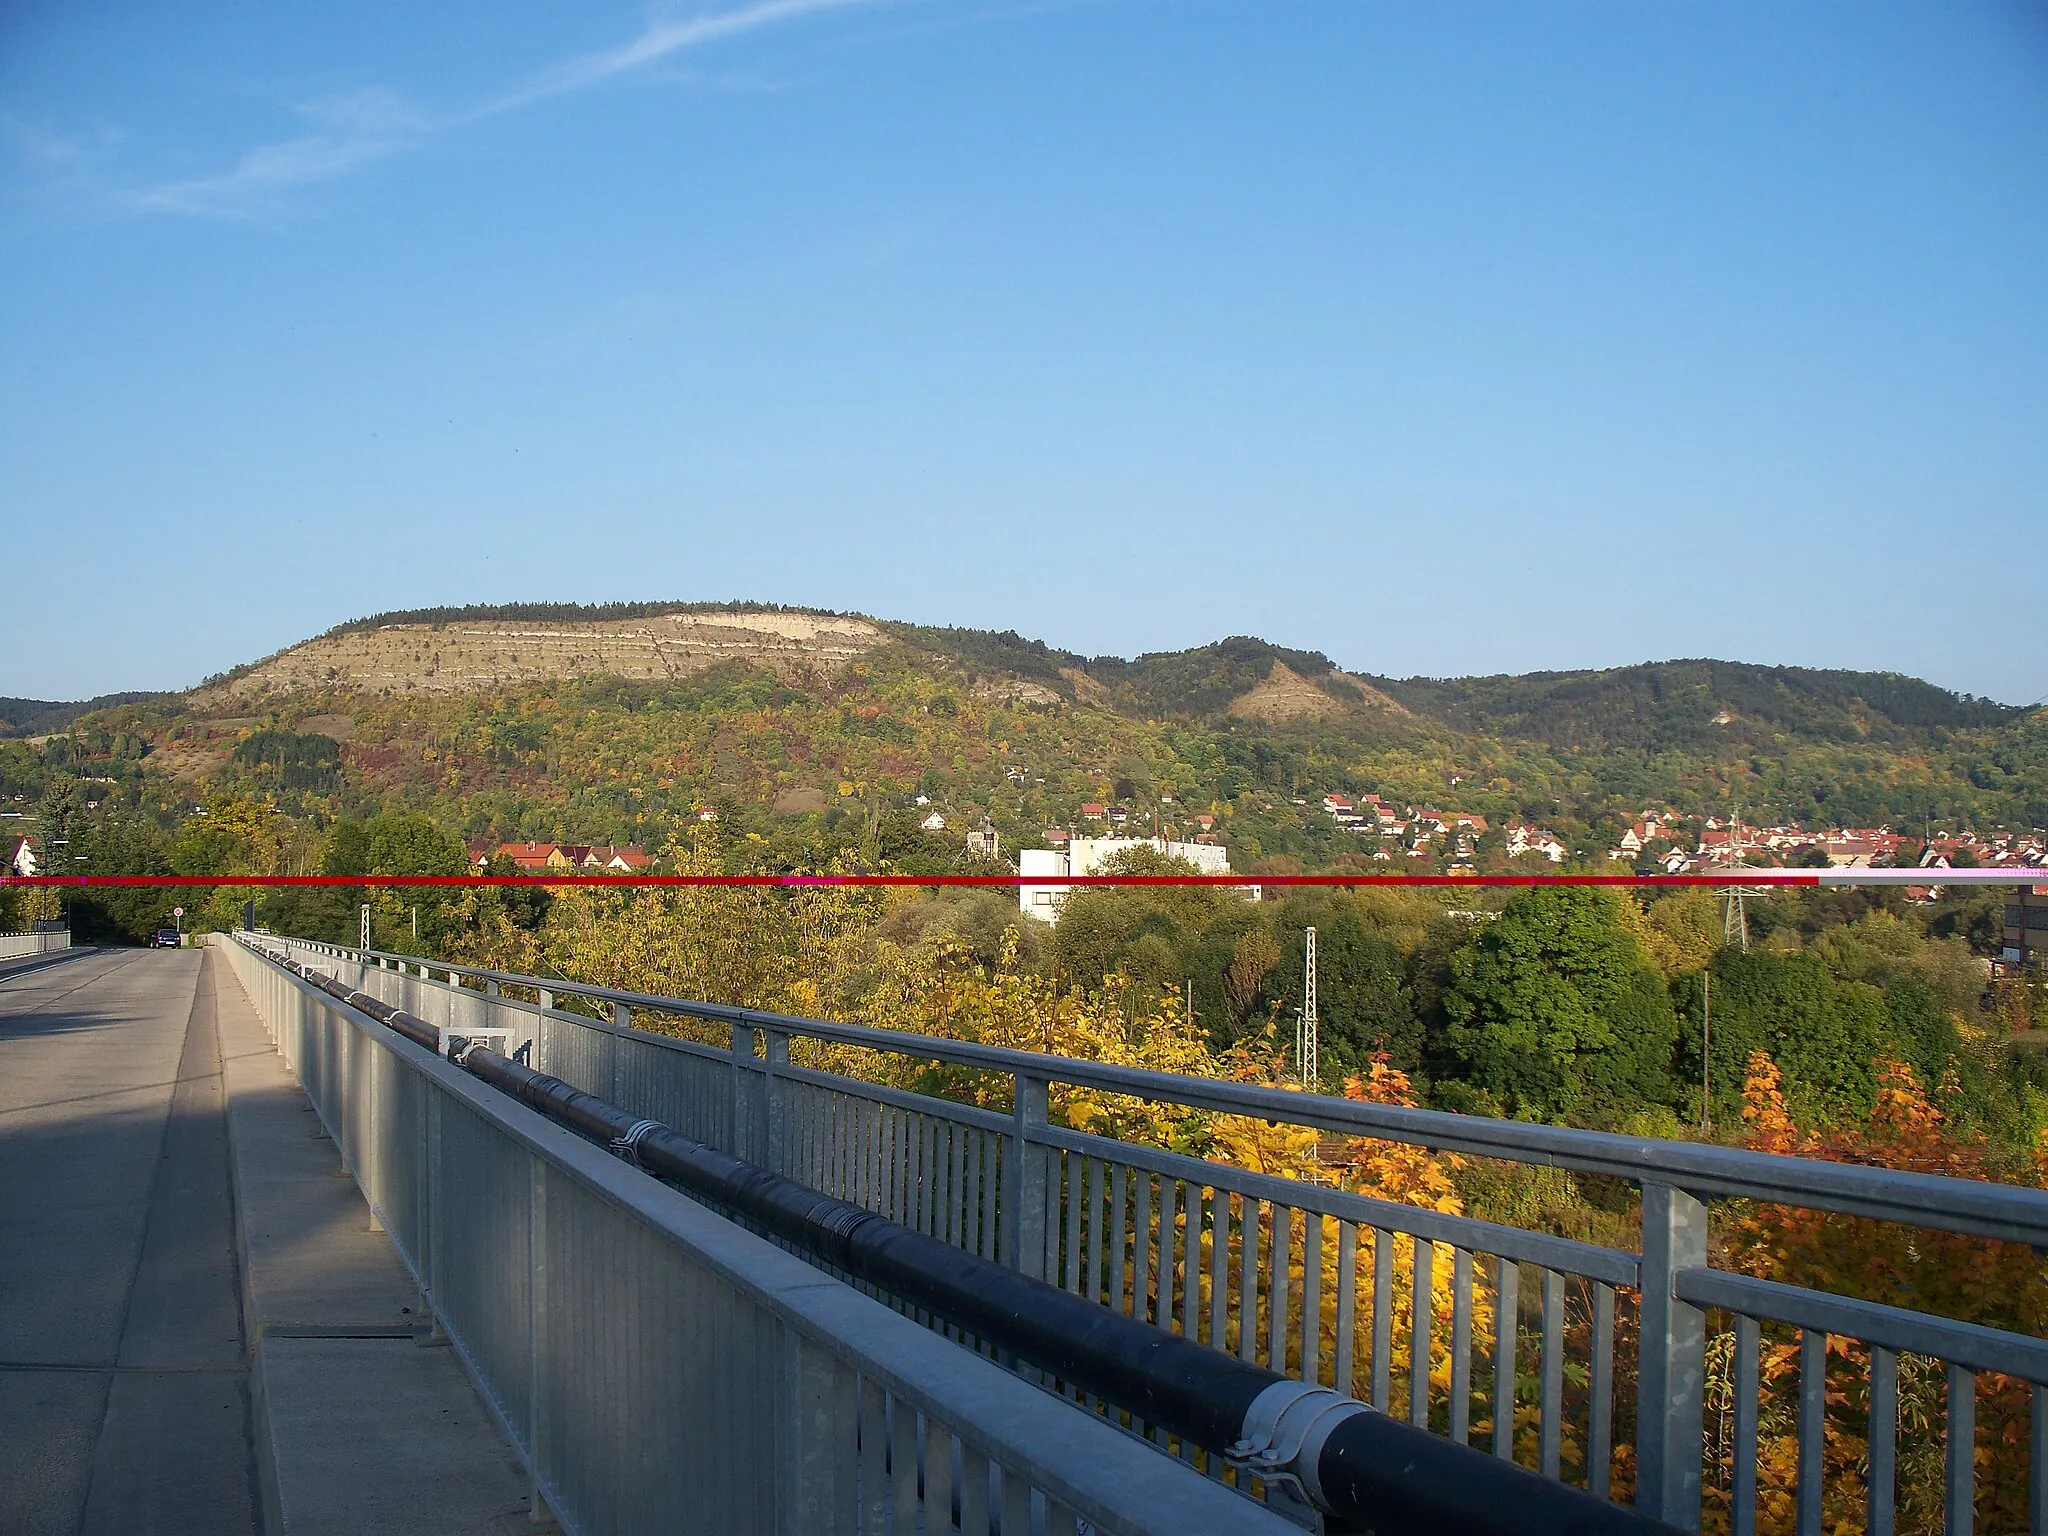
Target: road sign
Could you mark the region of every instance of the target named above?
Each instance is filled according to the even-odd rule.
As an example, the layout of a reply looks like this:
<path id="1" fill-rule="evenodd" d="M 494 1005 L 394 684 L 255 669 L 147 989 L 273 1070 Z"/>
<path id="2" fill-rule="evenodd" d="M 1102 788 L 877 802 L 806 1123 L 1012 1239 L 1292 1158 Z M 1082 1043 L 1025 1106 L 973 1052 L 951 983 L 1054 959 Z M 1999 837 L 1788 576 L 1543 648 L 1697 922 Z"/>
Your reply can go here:
<path id="1" fill-rule="evenodd" d="M 184 914 L 184 910 L 182 906 L 174 907 L 174 917 L 181 918 Z"/>

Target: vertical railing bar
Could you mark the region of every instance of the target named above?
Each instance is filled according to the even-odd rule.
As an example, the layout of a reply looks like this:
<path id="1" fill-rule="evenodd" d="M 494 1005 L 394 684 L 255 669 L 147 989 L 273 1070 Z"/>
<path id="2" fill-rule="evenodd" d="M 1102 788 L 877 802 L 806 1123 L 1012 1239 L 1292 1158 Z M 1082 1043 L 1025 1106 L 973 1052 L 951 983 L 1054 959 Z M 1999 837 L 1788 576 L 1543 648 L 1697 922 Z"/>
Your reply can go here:
<path id="1" fill-rule="evenodd" d="M 1109 1200 L 1110 1212 L 1105 1234 L 1108 1245 L 1109 1275 L 1107 1302 L 1112 1311 L 1125 1312 L 1124 1292 L 1128 1266 L 1126 1240 L 1129 1173 L 1125 1164 L 1117 1162 L 1111 1165 Z"/>
<path id="2" fill-rule="evenodd" d="M 1372 1343 L 1370 1369 L 1372 1406 L 1383 1412 L 1389 1410 L 1391 1383 L 1392 1296 L 1394 1256 L 1392 1232 L 1376 1227 L 1373 1231 L 1372 1257 L 1373 1265 Z"/>
<path id="3" fill-rule="evenodd" d="M 1248 1194 L 1242 1196 L 1239 1222 L 1238 1327 L 1238 1356 L 1247 1361 L 1256 1360 L 1259 1343 L 1257 1320 L 1259 1287 L 1258 1283 L 1262 1222 L 1260 1212 L 1261 1203 Z"/>
<path id="4" fill-rule="evenodd" d="M 1356 1373 L 1355 1342 L 1357 1275 L 1357 1226 L 1349 1219 L 1340 1219 L 1338 1229 L 1336 1338 L 1333 1387 L 1347 1397 L 1355 1394 Z"/>
<path id="5" fill-rule="evenodd" d="M 1083 1293 L 1089 1300 L 1099 1302 L 1103 1294 L 1104 1244 L 1105 1166 L 1101 1159 L 1087 1159 L 1086 1176 L 1086 1204 L 1084 1214 Z"/>
<path id="6" fill-rule="evenodd" d="M 1287 1373 L 1294 1207 L 1277 1204 L 1273 1208 L 1270 1248 L 1266 1361 L 1268 1368 L 1283 1375 Z"/>
<path id="7" fill-rule="evenodd" d="M 1798 1458 L 1795 1487 L 1795 1536 L 1820 1536 L 1822 1514 L 1821 1500 L 1824 1465 L 1826 1333 L 1804 1328 L 1800 1335 L 1797 1435 Z"/>
<path id="8" fill-rule="evenodd" d="M 1053 1151 L 1050 1155 L 1063 1163 L 1065 1247 L 1064 1262 L 1065 1288 L 1077 1294 L 1081 1293 L 1081 1263 L 1083 1248 L 1081 1236 L 1084 1207 L 1083 1191 L 1085 1184 L 1085 1158 L 1079 1153 Z"/>
<path id="9" fill-rule="evenodd" d="M 1593 1327 L 1589 1382 L 1587 1474 L 1589 1491 L 1601 1498 L 1609 1497 L 1611 1481 L 1615 1289 L 1602 1281 L 1593 1283 Z"/>
<path id="10" fill-rule="evenodd" d="M 959 1124 L 952 1131 L 952 1192 L 949 1202 L 950 1242 L 968 1252 L 974 1251 L 974 1240 L 969 1219 L 969 1194 L 973 1181 L 971 1170 L 972 1148 L 978 1133 L 970 1126 Z"/>
<path id="11" fill-rule="evenodd" d="M 1303 1210 L 1304 1228 L 1303 1252 L 1304 1274 L 1301 1313 L 1301 1347 L 1300 1376 L 1303 1381 L 1318 1385 L 1322 1378 L 1321 1310 L 1322 1306 L 1322 1260 L 1325 1217 L 1321 1211 L 1312 1208 Z"/>
<path id="12" fill-rule="evenodd" d="M 1473 1276 L 1471 1252 L 1463 1247 L 1453 1249 L 1453 1301 L 1451 1345 L 1452 1350 L 1448 1430 L 1450 1438 L 1461 1445 L 1469 1442 L 1469 1435 Z"/>
<path id="13" fill-rule="evenodd" d="M 1897 1353 L 1882 1346 L 1871 1346 L 1869 1368 L 1869 1414 L 1867 1436 L 1866 1530 L 1869 1536 L 1894 1536 L 1896 1523 Z"/>
<path id="14" fill-rule="evenodd" d="M 1418 1236 L 1411 1239 L 1412 1261 L 1411 1328 L 1408 1417 L 1411 1424 L 1426 1428 L 1429 1422 L 1430 1402 L 1430 1373 L 1433 1338 L 1433 1291 L 1434 1243 Z"/>
<path id="15" fill-rule="evenodd" d="M 990 1461 L 978 1448 L 963 1443 L 961 1455 L 960 1502 L 960 1530 L 963 1536 L 989 1536 L 992 1530 L 989 1499 Z"/>
<path id="16" fill-rule="evenodd" d="M 1229 1285 L 1229 1230 L 1231 1222 L 1229 1191 L 1217 1185 L 1210 1190 L 1210 1229 L 1211 1233 L 1209 1331 L 1207 1342 L 1211 1348 L 1221 1351 L 1227 1350 L 1227 1324 Z"/>
<path id="17" fill-rule="evenodd" d="M 1733 1380 L 1734 1404 L 1734 1441 L 1732 1452 L 1731 1501 L 1731 1536 L 1755 1536 L 1757 1507 L 1760 1324 L 1756 1318 L 1739 1315 L 1736 1320 Z"/>
<path id="18" fill-rule="evenodd" d="M 1563 1409 L 1562 1391 L 1564 1286 L 1562 1273 L 1547 1268 L 1542 1271 L 1539 1436 L 1539 1468 L 1544 1477 L 1559 1478 L 1560 1470 Z"/>
<path id="19" fill-rule="evenodd" d="M 2048 1387 L 2036 1384 L 2031 1387 L 2030 1459 L 2029 1478 L 2029 1536 L 2048 1536 Z"/>
<path id="20" fill-rule="evenodd" d="M 1970 1536 L 1974 1524 L 1975 1374 L 1965 1367 L 1950 1362 L 1947 1367 L 1947 1441 L 1945 1451 L 1944 1536 Z"/>
<path id="21" fill-rule="evenodd" d="M 1150 1291 L 1152 1267 L 1152 1174 L 1142 1169 L 1133 1169 L 1132 1224 L 1133 1235 L 1130 1315 L 1144 1321 L 1152 1311 Z"/>
<path id="22" fill-rule="evenodd" d="M 953 1521 L 955 1455 L 957 1444 L 951 1432 L 936 1421 L 927 1418 L 923 1462 L 922 1521 L 924 1530 L 932 1536 L 951 1529 Z"/>
<path id="23" fill-rule="evenodd" d="M 891 1405 L 889 1440 L 891 1449 L 890 1462 L 895 1530 L 909 1536 L 918 1531 L 919 1495 L 919 1448 L 915 1412 L 910 1405 L 898 1396 Z"/>
<path id="24" fill-rule="evenodd" d="M 1001 1530 L 1004 1536 L 1037 1536 L 1032 1523 L 1032 1491 L 1028 1480 L 1005 1465 L 1001 1470 L 1002 1487 Z"/>
<path id="25" fill-rule="evenodd" d="M 1519 1328 L 1519 1268 L 1514 1260 L 1502 1255 L 1497 1261 L 1493 1425 L 1493 1453 L 1499 1459 L 1515 1460 L 1516 1357 Z"/>
<path id="26" fill-rule="evenodd" d="M 1179 1270 L 1176 1260 L 1179 1238 L 1177 1216 L 1181 1187 L 1179 1179 L 1162 1174 L 1159 1180 L 1157 1294 L 1152 1318 L 1156 1326 L 1173 1332 L 1176 1280 Z"/>
<path id="27" fill-rule="evenodd" d="M 987 1132 L 982 1132 L 982 1176 L 978 1192 L 979 1200 L 977 1215 L 981 1256 L 992 1260 L 996 1259 L 1001 1187 L 999 1166 L 1001 1149 L 1000 1138 Z"/>
<path id="28" fill-rule="evenodd" d="M 937 1172 L 938 1154 L 938 1117 L 930 1115 L 915 1116 L 917 1154 L 915 1218 L 911 1224 L 913 1229 L 927 1235 L 933 1235 L 933 1221 L 939 1185 Z"/>
<path id="29" fill-rule="evenodd" d="M 864 1536 L 880 1536 L 888 1530 L 890 1522 L 886 1466 L 887 1460 L 885 1399 L 881 1385 L 864 1377 L 860 1383 L 859 1457 L 861 1530 Z"/>

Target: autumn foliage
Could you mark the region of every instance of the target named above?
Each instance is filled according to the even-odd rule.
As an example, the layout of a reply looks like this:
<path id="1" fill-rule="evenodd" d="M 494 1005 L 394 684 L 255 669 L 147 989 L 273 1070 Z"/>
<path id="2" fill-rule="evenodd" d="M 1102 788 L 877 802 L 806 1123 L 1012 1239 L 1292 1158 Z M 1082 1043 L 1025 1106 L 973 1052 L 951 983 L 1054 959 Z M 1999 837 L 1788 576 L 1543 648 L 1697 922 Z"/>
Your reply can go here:
<path id="1" fill-rule="evenodd" d="M 2038 1336 L 2048 1327 L 2048 1268 L 2025 1246 L 1793 1207 L 1757 1205 L 1742 1211 L 1725 1233 L 1724 1266 L 1763 1278 Z M 1996 1159 L 1982 1137 L 1950 1125 L 1939 1103 L 1945 1084 L 1931 1098 L 1904 1062 L 1880 1059 L 1875 1109 L 1865 1124 L 1803 1130 L 1789 1113 L 1778 1067 L 1761 1051 L 1748 1060 L 1742 1113 L 1747 1144 L 1758 1150 L 1970 1179 L 2003 1178 L 2048 1184 L 2048 1147 L 2021 1170 Z M 1864 1530 L 1870 1421 L 1869 1350 L 1858 1342 L 1828 1339 L 1822 1527 L 1844 1534 Z M 1945 1372 L 1938 1362 L 1907 1355 L 1898 1358 L 1897 1503 L 1899 1530 L 1939 1530 L 1946 1440 Z M 1978 1380 L 1976 1402 L 1977 1529 L 1990 1532 L 2026 1530 L 2029 1390 L 2016 1379 L 1986 1374 Z M 1766 1328 L 1760 1354 L 1759 1531 L 1794 1530 L 1799 1343 L 1795 1332 Z M 1732 1333 L 1722 1333 L 1711 1350 L 1708 1439 L 1713 1471 L 1707 1490 L 1709 1529 L 1728 1529 L 1732 1414 Z"/>

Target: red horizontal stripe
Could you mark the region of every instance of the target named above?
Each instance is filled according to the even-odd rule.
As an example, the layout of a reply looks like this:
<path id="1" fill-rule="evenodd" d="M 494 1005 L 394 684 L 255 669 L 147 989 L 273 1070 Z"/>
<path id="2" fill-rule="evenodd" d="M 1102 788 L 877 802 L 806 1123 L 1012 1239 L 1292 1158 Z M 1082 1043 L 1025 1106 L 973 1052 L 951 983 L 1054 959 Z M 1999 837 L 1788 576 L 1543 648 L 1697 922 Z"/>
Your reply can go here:
<path id="1" fill-rule="evenodd" d="M 1810 870 L 1755 869 L 1719 873 L 1678 875 L 1592 874 L 1432 875 L 1420 874 L 1184 875 L 1096 875 L 1070 876 L 857 874 L 436 876 L 426 875 L 150 875 L 0 876 L 0 886 L 75 888 L 160 887 L 360 887 L 393 888 L 540 887 L 916 887 L 966 886 L 999 888 L 1036 887 L 1482 887 L 1605 886 L 1636 887 L 1819 886 L 1822 873 Z M 1924 883 L 1940 884 L 1953 871 L 1927 871 Z"/>

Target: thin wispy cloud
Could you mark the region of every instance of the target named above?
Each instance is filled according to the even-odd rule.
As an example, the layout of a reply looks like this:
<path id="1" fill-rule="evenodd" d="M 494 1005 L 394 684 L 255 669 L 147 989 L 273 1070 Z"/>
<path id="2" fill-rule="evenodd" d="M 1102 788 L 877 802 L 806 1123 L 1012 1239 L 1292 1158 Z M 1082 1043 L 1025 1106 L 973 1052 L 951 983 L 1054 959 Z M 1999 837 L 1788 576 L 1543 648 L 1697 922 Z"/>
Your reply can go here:
<path id="1" fill-rule="evenodd" d="M 497 98 L 478 110 L 475 116 L 486 116 L 516 109 L 594 86 L 694 47 L 816 13 L 876 3 L 876 0 L 766 0 L 734 11 L 654 23 L 628 44 L 576 58 Z"/>
<path id="2" fill-rule="evenodd" d="M 0 112 L 0 134 L 22 162 L 38 170 L 54 173 L 75 171 L 100 160 L 114 149 L 119 136 L 107 128 L 67 135 L 42 124 L 32 123 Z"/>
<path id="3" fill-rule="evenodd" d="M 130 195 L 129 206 L 148 211 L 219 217 L 248 216 L 286 189 L 334 180 L 371 163 L 408 151 L 438 132 L 513 112 L 602 84 L 697 47 L 819 13 L 877 4 L 883 0 L 763 0 L 737 9 L 679 19 L 656 19 L 637 37 L 620 46 L 576 57 L 461 111 L 432 115 L 389 90 L 372 88 L 323 99 L 297 108 L 308 130 L 297 136 L 251 148 L 231 169 L 212 175 L 167 182 Z"/>
<path id="4" fill-rule="evenodd" d="M 201 215 L 233 215 L 247 212 L 262 196 L 287 188 L 329 180 L 410 147 L 437 125 L 392 92 L 369 89 L 304 105 L 297 110 L 310 129 L 305 135 L 251 148 L 232 169 L 216 175 L 162 184 L 133 195 L 133 205 L 146 210 Z"/>

